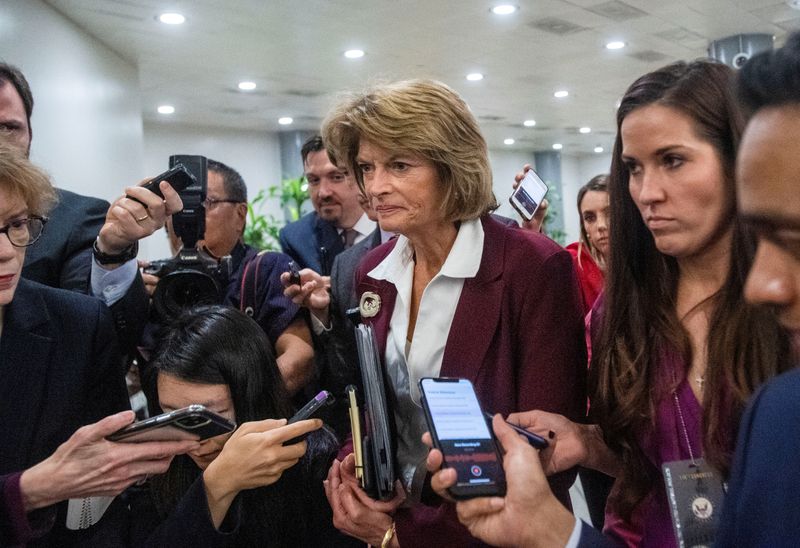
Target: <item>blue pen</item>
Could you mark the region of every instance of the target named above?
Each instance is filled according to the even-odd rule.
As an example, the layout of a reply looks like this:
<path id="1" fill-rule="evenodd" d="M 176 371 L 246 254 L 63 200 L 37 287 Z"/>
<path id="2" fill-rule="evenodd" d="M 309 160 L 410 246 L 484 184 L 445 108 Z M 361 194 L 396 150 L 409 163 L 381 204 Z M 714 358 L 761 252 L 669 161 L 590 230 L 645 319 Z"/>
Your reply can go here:
<path id="1" fill-rule="evenodd" d="M 506 421 L 507 426 L 508 425 L 518 433 L 526 438 L 531 446 L 539 450 L 546 449 L 549 445 L 548 440 L 534 433 L 528 431 L 518 426 Z M 493 415 L 486 411 L 484 414 L 489 421 L 493 420 Z"/>

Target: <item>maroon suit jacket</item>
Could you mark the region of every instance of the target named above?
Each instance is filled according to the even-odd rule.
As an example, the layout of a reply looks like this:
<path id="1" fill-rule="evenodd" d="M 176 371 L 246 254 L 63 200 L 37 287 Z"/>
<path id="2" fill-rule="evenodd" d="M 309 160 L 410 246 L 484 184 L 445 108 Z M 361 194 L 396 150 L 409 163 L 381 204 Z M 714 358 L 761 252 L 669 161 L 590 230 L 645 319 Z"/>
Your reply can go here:
<path id="1" fill-rule="evenodd" d="M 569 253 L 549 239 L 537 233 L 506 226 L 485 216 L 482 220 L 485 235 L 482 259 L 476 276 L 465 281 L 445 348 L 440 376 L 467 378 L 474 384 L 479 399 L 485 410 L 506 415 L 513 412 L 540 409 L 561 414 L 579 422 L 585 415 L 586 377 L 583 309 L 578 283 Z M 479 544 L 458 521 L 452 504 L 446 503 L 434 507 L 422 505 L 397 511 L 396 520 L 397 533 L 401 546 L 467 546 Z M 385 356 L 386 342 L 396 296 L 395 286 L 387 281 L 371 279 L 367 274 L 389 254 L 396 242 L 390 241 L 367 254 L 356 271 L 357 295 L 372 291 L 381 297 L 381 307 L 376 317 L 364 319 L 375 331 L 381 356 Z M 555 495 L 569 507 L 568 490 L 576 475 L 573 471 L 550 478 Z"/>

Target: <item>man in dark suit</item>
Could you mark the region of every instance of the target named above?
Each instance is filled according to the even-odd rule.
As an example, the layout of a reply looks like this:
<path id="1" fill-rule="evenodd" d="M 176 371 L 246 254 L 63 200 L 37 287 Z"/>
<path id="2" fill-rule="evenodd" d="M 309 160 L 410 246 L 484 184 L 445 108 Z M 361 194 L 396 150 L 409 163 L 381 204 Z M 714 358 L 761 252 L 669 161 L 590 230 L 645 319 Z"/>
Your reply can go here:
<path id="1" fill-rule="evenodd" d="M 315 136 L 308 140 L 301 149 L 304 170 L 314 211 L 287 225 L 280 230 L 279 239 L 283 252 L 290 256 L 302 268 L 309 268 L 323 275 L 329 275 L 334 258 L 340 253 L 371 234 L 375 227 L 363 211 L 359 202 L 359 190 L 351 176 L 331 163 L 320 136 Z"/>
<path id="2" fill-rule="evenodd" d="M 90 294 L 90 275 L 92 268 L 92 246 L 106 218 L 109 205 L 106 201 L 58 189 L 58 202 L 49 215 L 49 220 L 36 246 L 28 252 L 22 275 L 28 279 L 54 287 Z M 6 63 L 0 63 L 0 128 L 4 128 L 3 140 L 29 156 L 32 136 L 31 119 L 34 101 L 29 84 L 19 69 Z M 148 301 L 141 279 L 138 274 L 126 291 L 118 296 L 113 302 L 105 301 L 110 305 L 121 347 L 125 351 L 131 350 L 135 345 L 142 331 L 146 317 Z"/>

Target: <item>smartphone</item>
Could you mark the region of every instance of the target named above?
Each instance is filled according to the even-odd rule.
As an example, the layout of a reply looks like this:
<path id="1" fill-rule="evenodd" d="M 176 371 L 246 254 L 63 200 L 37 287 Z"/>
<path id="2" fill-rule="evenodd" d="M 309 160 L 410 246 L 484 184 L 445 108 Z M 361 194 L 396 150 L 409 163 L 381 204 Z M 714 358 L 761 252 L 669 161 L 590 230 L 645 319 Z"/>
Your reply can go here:
<path id="1" fill-rule="evenodd" d="M 362 488 L 365 488 L 363 445 L 361 426 L 360 412 L 357 401 L 357 388 L 353 385 L 348 385 L 345 390 L 348 397 L 349 409 L 349 415 L 351 427 L 351 434 L 353 442 L 353 450 L 355 462 L 355 474 Z"/>
<path id="2" fill-rule="evenodd" d="M 179 163 L 173 167 L 152 179 L 143 185 L 143 187 L 154 193 L 163 199 L 163 195 L 159 187 L 161 181 L 166 180 L 176 192 L 180 192 L 196 182 L 195 179 L 183 165 Z"/>
<path id="3" fill-rule="evenodd" d="M 290 274 L 289 283 L 291 285 L 302 285 L 301 280 L 299 269 L 297 263 L 293 261 L 289 261 L 288 265 Z"/>
<path id="4" fill-rule="evenodd" d="M 307 419 L 313 418 L 323 409 L 331 405 L 335 402 L 334 396 L 326 390 L 322 390 L 304 406 L 288 420 L 287 425 Z M 285 446 L 297 443 L 305 439 L 310 434 L 307 433 L 282 443 Z"/>
<path id="5" fill-rule="evenodd" d="M 546 449 L 549 445 L 548 440 L 543 437 L 528 431 L 512 423 L 505 421 L 508 426 L 527 439 L 528 443 L 533 447 L 540 450 Z M 493 419 L 493 414 L 485 411 L 485 417 L 491 429 L 491 423 Z"/>
<path id="6" fill-rule="evenodd" d="M 442 452 L 444 460 L 443 466 L 454 468 L 457 473 L 457 483 L 448 489 L 454 499 L 464 499 L 482 496 L 501 496 L 505 494 L 506 484 L 501 457 L 493 435 L 487 423 L 471 382 L 465 379 L 451 378 L 434 378 L 426 377 L 419 380 L 421 401 L 434 446 Z"/>
<path id="7" fill-rule="evenodd" d="M 533 169 L 530 169 L 510 197 L 509 202 L 526 221 L 530 221 L 534 216 L 546 194 L 548 190 L 547 186 Z"/>
<path id="8" fill-rule="evenodd" d="M 133 423 L 108 436 L 107 440 L 119 442 L 172 441 L 190 440 L 199 441 L 231 432 L 236 429 L 236 424 L 198 404 L 194 404 L 184 408 L 169 412 L 138 422 Z"/>

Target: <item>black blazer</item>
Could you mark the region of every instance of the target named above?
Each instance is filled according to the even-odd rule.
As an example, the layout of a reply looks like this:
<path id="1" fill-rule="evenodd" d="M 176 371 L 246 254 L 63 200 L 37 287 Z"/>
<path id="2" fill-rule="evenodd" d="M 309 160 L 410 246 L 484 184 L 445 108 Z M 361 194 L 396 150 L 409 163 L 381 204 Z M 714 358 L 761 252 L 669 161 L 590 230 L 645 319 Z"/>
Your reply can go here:
<path id="1" fill-rule="evenodd" d="M 49 286 L 89 293 L 89 285 L 92 245 L 104 223 L 109 203 L 100 199 L 81 195 L 62 189 L 57 189 L 59 202 L 49 214 L 49 219 L 39 240 L 27 250 L 22 276 Z"/>
<path id="2" fill-rule="evenodd" d="M 103 200 L 78 194 L 57 188 L 59 202 L 49 215 L 49 219 L 39 240 L 27 249 L 22 274 L 23 278 L 54 287 L 90 294 L 90 278 L 92 262 L 92 246 L 105 220 L 109 204 Z M 138 271 L 136 278 L 124 296 L 111 307 L 121 351 L 125 353 L 131 353 L 140 339 L 147 319 L 149 299 Z"/>
<path id="3" fill-rule="evenodd" d="M 344 250 L 344 244 L 336 228 L 330 223 L 319 218 L 316 212 L 312 212 L 305 215 L 298 220 L 284 226 L 279 232 L 279 241 L 283 252 L 291 257 L 302 268 L 309 268 L 323 275 L 329 274 L 335 256 Z M 320 250 L 323 246 L 326 251 L 327 257 L 321 257 Z"/>
<path id="4" fill-rule="evenodd" d="M 21 471 L 48 457 L 80 427 L 129 407 L 123 367 L 117 351 L 114 329 L 107 307 L 98 299 L 72 292 L 54 289 L 21 278 L 12 302 L 5 307 L 0 345 L 0 433 L 4 441 L 0 446 L 0 475 Z M 45 545 L 71 545 L 64 524 L 66 503 L 57 505 L 59 514 L 52 532 L 40 541 Z M 0 528 L 0 545 L 4 545 L 9 531 Z"/>

